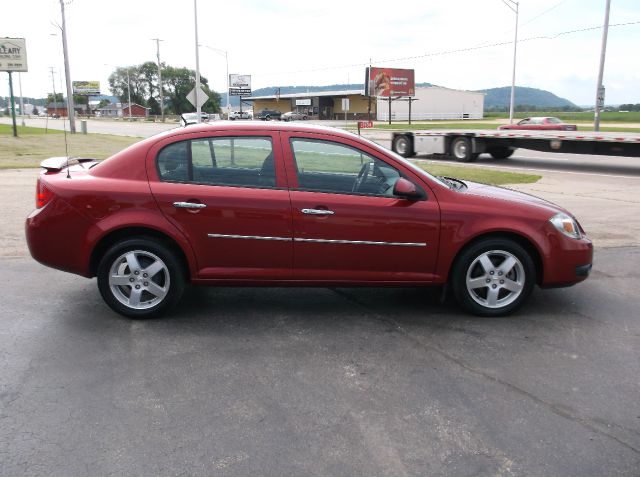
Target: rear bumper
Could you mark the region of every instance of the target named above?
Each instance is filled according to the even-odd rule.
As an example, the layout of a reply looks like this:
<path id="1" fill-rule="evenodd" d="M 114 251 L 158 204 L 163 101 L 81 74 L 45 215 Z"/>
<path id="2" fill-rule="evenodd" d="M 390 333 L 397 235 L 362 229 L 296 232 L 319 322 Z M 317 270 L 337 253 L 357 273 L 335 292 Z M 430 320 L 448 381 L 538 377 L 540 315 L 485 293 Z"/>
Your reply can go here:
<path id="1" fill-rule="evenodd" d="M 25 234 L 29 250 L 33 258 L 44 265 L 64 271 L 88 277 L 89 271 L 87 253 L 87 245 L 84 239 L 92 223 L 83 216 L 65 201 L 59 198 L 55 198 L 42 209 L 35 209 L 27 218 L 25 224 Z"/>

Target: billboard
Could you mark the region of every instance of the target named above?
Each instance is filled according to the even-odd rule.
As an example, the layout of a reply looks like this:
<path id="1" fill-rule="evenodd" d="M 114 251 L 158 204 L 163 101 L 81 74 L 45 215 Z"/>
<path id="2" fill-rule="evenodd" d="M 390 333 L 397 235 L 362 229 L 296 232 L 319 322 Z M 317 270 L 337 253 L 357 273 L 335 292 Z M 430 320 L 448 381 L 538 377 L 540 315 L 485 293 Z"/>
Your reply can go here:
<path id="1" fill-rule="evenodd" d="M 229 74 L 229 96 L 251 96 L 251 75 Z"/>
<path id="2" fill-rule="evenodd" d="M 403 96 L 413 96 L 415 93 L 414 69 L 404 69 L 386 68 L 372 67 L 366 69 L 366 82 L 365 87 L 367 95 L 378 97 Z"/>
<path id="3" fill-rule="evenodd" d="M 28 72 L 27 63 L 26 40 L 23 38 L 0 38 L 0 71 Z"/>
<path id="4" fill-rule="evenodd" d="M 100 81 L 73 81 L 72 84 L 73 90 L 73 94 L 80 95 L 100 95 Z"/>

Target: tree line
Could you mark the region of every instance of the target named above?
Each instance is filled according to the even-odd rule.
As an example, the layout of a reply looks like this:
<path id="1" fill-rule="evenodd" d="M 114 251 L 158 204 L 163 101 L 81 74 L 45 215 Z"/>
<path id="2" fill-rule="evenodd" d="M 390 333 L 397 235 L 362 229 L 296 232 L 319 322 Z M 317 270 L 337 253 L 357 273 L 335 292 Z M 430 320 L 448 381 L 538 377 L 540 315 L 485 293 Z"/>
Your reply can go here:
<path id="1" fill-rule="evenodd" d="M 123 103 L 129 103 L 129 87 L 131 102 L 150 108 L 150 114 L 160 115 L 160 87 L 158 77 L 158 66 L 156 62 L 148 61 L 139 65 L 124 67 L 117 67 L 108 79 L 110 91 L 115 96 Z M 161 63 L 162 86 L 165 114 L 180 114 L 196 110 L 186 98 L 187 94 L 195 87 L 195 71 L 184 67 L 180 68 Z M 206 93 L 209 99 L 202 107 L 202 111 L 209 113 L 220 113 L 220 95 L 209 88 L 207 78 L 200 76 L 201 89 Z"/>

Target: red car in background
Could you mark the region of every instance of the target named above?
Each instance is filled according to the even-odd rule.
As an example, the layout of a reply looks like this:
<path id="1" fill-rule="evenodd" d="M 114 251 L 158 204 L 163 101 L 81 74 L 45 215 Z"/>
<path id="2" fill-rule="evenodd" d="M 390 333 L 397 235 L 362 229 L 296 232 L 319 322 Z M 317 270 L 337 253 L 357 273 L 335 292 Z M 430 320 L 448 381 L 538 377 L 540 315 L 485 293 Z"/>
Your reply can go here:
<path id="1" fill-rule="evenodd" d="M 558 118 L 554 117 L 529 117 L 531 118 L 526 118 L 520 121 L 515 124 L 503 125 L 498 128 L 500 130 L 542 130 L 565 131 L 577 131 L 577 125 L 566 124 Z"/>
<path id="2" fill-rule="evenodd" d="M 178 302 L 186 284 L 229 286 L 450 286 L 459 303 L 469 312 L 485 316 L 507 315 L 522 305 L 536 283 L 543 287 L 569 286 L 587 278 L 592 265 L 592 244 L 574 217 L 562 208 L 527 194 L 451 178 L 435 177 L 387 149 L 351 133 L 331 128 L 280 123 L 219 122 L 178 128 L 141 141 L 105 160 L 53 158 L 45 161 L 36 185 L 36 208 L 26 220 L 26 237 L 32 257 L 45 265 L 86 277 L 97 277 L 98 288 L 105 302 L 114 310 L 132 318 L 145 318 L 160 314 Z"/>

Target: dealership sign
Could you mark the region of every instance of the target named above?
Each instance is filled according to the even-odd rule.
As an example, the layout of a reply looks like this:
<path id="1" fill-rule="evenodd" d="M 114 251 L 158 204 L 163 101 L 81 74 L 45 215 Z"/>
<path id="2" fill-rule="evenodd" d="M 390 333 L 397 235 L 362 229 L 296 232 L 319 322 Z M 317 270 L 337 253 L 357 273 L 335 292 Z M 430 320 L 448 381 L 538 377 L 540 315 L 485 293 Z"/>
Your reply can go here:
<path id="1" fill-rule="evenodd" d="M 366 69 L 366 82 L 365 87 L 367 95 L 378 97 L 405 96 L 413 96 L 415 93 L 414 69 L 401 69 L 372 67 Z"/>
<path id="2" fill-rule="evenodd" d="M 229 96 L 251 96 L 251 75 L 229 74 Z"/>
<path id="3" fill-rule="evenodd" d="M 28 72 L 27 63 L 26 40 L 23 38 L 0 38 L 0 71 L 14 72 Z"/>
<path id="4" fill-rule="evenodd" d="M 100 95 L 100 81 L 72 81 L 73 90 L 73 94 L 80 95 Z"/>

